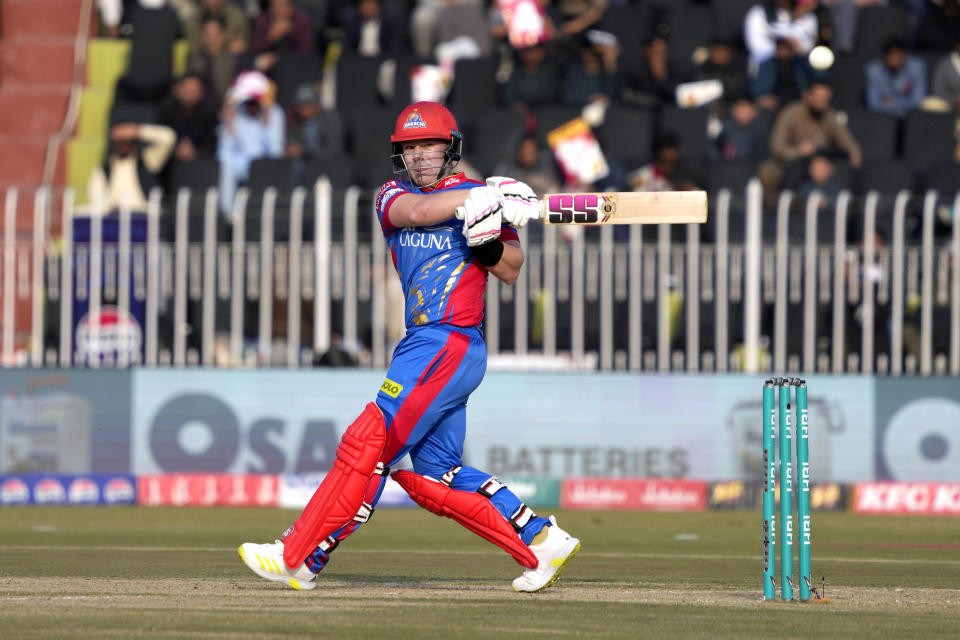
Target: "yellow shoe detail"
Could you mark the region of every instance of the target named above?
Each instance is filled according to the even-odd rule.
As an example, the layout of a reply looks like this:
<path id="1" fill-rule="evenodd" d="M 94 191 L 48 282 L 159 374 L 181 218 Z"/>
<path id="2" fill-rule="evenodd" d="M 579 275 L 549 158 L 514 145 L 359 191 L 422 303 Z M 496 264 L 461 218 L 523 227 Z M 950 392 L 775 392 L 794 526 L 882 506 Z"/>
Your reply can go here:
<path id="1" fill-rule="evenodd" d="M 238 549 L 238 553 L 241 558 L 241 559 L 245 561 L 245 554 L 242 544 Z"/>
<path id="2" fill-rule="evenodd" d="M 281 575 L 282 573 L 276 561 L 277 560 L 270 559 L 271 569 L 275 574 Z"/>
<path id="3" fill-rule="evenodd" d="M 568 562 L 574 557 L 579 550 L 581 545 L 577 544 L 573 549 L 566 557 L 554 559 L 549 566 L 557 567 L 556 571 L 546 584 L 544 584 L 541 588 L 536 590 L 537 593 L 544 590 L 551 586 L 558 578 Z"/>
<path id="4" fill-rule="evenodd" d="M 265 566 L 263 558 L 258 554 L 256 554 L 256 558 L 260 566 L 261 570 L 268 570 L 267 566 Z"/>
<path id="5" fill-rule="evenodd" d="M 289 579 L 288 581 L 290 586 L 295 590 L 300 591 L 302 590 L 299 581 L 298 581 L 294 579 Z"/>

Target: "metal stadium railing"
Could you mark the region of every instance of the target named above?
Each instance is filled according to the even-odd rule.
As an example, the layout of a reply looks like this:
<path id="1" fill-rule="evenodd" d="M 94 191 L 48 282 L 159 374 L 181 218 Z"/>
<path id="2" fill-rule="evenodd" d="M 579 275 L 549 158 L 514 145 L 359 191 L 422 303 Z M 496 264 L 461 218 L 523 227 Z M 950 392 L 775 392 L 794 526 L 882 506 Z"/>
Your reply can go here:
<path id="1" fill-rule="evenodd" d="M 960 228 L 950 217 L 960 209 L 960 195 L 900 193 L 890 198 L 873 191 L 860 198 L 845 192 L 833 200 L 782 192 L 767 214 L 759 184 L 753 181 L 743 194 L 722 190 L 712 196 L 707 225 L 575 229 L 533 224 L 519 231 L 526 251 L 526 266 L 512 288 L 489 280 L 485 326 L 491 368 L 686 371 L 874 372 L 881 374 L 960 375 Z M 218 212 L 217 193 L 152 193 L 146 214 L 122 212 L 109 216 L 78 214 L 70 191 L 62 193 L 58 210 L 46 189 L 34 193 L 31 231 L 17 230 L 17 211 L 26 205 L 15 188 L 6 191 L 0 265 L 0 357 L 5 367 L 248 366 L 311 367 L 332 348 L 344 348 L 360 365 L 384 367 L 402 331 L 402 296 L 372 210 L 372 194 L 355 187 L 335 192 L 324 178 L 312 190 L 239 192 L 230 221 Z"/>

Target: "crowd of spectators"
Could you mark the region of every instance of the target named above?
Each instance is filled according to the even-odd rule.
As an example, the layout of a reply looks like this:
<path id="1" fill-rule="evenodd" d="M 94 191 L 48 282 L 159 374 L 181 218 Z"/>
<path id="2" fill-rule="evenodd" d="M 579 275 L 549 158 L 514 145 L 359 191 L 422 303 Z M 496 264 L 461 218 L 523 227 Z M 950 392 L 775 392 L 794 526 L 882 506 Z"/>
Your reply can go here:
<path id="1" fill-rule="evenodd" d="M 877 165 L 902 167 L 902 184 L 911 188 L 943 187 L 960 175 L 960 147 L 953 124 L 960 110 L 960 3 L 956 0 L 537 0 L 540 11 L 522 12 L 523 3 L 482 0 L 99 0 L 102 36 L 132 38 L 131 66 L 118 83 L 111 119 L 111 154 L 93 177 L 100 195 L 113 193 L 112 176 L 141 176 L 140 203 L 145 183 L 176 188 L 177 168 L 205 161 L 217 164 L 222 212 L 229 214 L 237 186 L 252 182 L 251 166 L 265 158 L 289 163 L 291 185 L 306 184 L 317 172 L 312 163 L 325 160 L 352 167 L 344 179 L 368 187 L 388 178 L 387 139 L 393 116 L 411 96 L 411 70 L 420 64 L 440 68 L 446 83 L 440 91 L 466 131 L 465 164 L 474 172 L 514 174 L 539 188 L 671 189 L 733 187 L 758 174 L 771 199 L 779 188 L 835 194 L 842 188 L 865 189 L 887 184 L 869 179 Z M 607 176 L 589 185 L 573 179 L 555 163 L 547 134 L 584 110 L 607 160 Z M 178 78 L 150 52 L 168 49 L 177 37 L 187 41 L 186 72 Z M 521 42 L 515 25 L 521 14 L 543 25 L 540 37 Z M 116 171 L 118 139 L 146 149 Z M 837 55 L 832 67 L 811 64 L 810 51 L 824 44 Z M 150 124 L 173 131 L 174 141 L 167 150 Z M 681 92 L 702 90 L 693 103 L 679 99 Z"/>

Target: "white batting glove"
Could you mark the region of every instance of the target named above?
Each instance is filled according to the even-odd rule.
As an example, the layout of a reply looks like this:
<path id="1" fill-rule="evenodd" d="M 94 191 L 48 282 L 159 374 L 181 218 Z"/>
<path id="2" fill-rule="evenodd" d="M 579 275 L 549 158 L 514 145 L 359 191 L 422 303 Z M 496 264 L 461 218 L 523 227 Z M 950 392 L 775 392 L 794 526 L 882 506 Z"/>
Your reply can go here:
<path id="1" fill-rule="evenodd" d="M 489 177 L 486 181 L 487 186 L 495 188 L 502 194 L 504 203 L 503 218 L 510 224 L 518 228 L 523 226 L 531 219 L 536 219 L 540 217 L 541 205 L 535 192 L 526 184 L 508 177 Z"/>
<path id="2" fill-rule="evenodd" d="M 466 238 L 468 247 L 474 247 L 494 240 L 499 237 L 502 224 L 503 200 L 499 191 L 490 187 L 475 187 L 470 190 L 470 195 L 462 207 L 458 207 L 457 217 L 463 219 L 463 234 Z"/>

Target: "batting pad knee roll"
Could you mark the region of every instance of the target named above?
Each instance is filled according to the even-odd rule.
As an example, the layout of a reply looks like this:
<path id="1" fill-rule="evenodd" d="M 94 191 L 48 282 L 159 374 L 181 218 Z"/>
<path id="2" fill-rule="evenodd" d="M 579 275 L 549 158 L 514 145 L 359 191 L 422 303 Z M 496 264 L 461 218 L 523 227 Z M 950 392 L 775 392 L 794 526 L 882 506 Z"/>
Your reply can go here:
<path id="1" fill-rule="evenodd" d="M 405 470 L 395 471 L 392 477 L 408 494 L 417 504 L 435 514 L 448 517 L 506 551 L 522 566 L 532 569 L 538 567 L 538 560 L 527 545 L 523 543 L 513 525 L 504 518 L 486 495 L 478 492 L 461 491 L 452 489 L 442 482 Z"/>
<path id="2" fill-rule="evenodd" d="M 386 441 L 386 426 L 382 413 L 375 403 L 369 403 L 361 414 L 347 429 L 341 439 L 333 465 L 296 522 L 283 536 L 284 548 L 284 560 L 288 567 L 297 568 L 313 550 L 333 533 L 353 520 L 365 523 L 373 509 L 364 502 L 364 495 L 371 477 L 377 474 L 383 475 L 389 471 L 379 463 Z"/>

